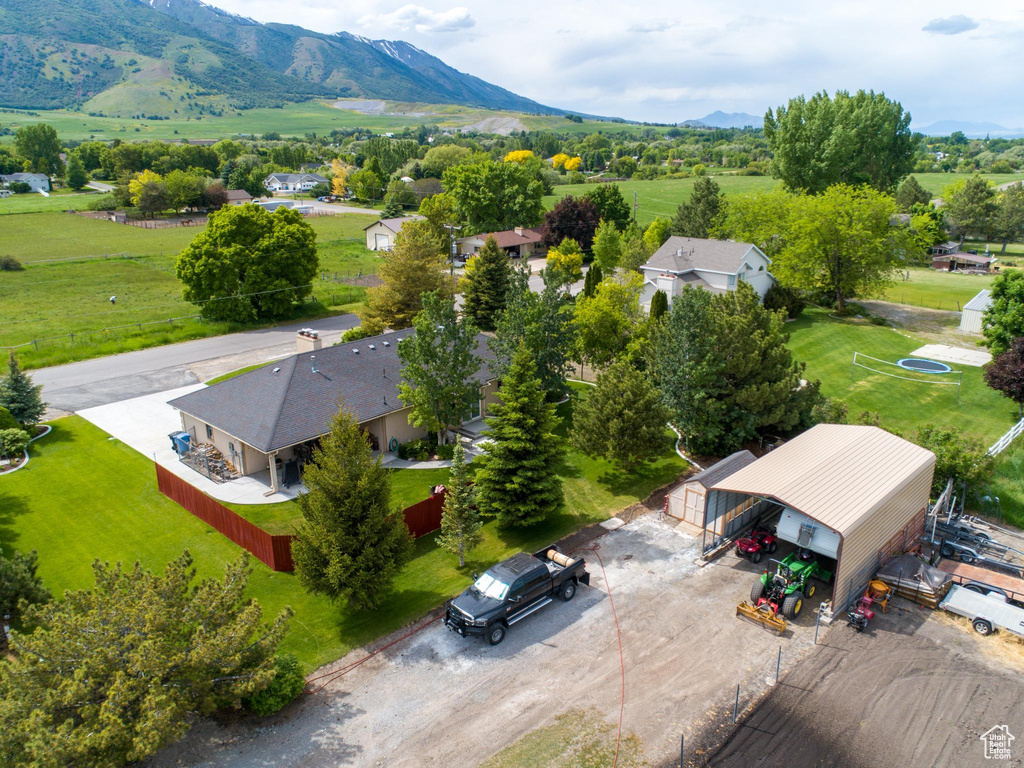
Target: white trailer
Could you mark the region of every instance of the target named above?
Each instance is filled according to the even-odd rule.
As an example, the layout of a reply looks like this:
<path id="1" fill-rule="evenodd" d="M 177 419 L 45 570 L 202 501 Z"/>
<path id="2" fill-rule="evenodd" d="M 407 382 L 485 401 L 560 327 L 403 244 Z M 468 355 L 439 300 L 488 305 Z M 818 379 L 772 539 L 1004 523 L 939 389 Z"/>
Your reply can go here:
<path id="1" fill-rule="evenodd" d="M 1002 628 L 1020 637 L 1024 637 L 1024 610 L 1006 601 L 1006 597 L 995 592 L 981 594 L 958 585 L 952 585 L 944 600 L 939 603 L 940 608 L 969 619 L 975 631 L 983 635 L 989 635 L 997 628 Z"/>

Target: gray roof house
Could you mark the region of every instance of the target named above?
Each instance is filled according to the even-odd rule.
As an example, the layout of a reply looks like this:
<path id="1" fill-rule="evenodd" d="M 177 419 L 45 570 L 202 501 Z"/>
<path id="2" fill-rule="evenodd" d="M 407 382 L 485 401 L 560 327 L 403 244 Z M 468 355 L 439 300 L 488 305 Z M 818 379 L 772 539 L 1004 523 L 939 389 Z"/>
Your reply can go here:
<path id="1" fill-rule="evenodd" d="M 277 491 L 278 463 L 301 462 L 309 458 L 312 445 L 327 432 L 329 423 L 341 404 L 352 413 L 368 435 L 375 450 L 396 452 L 398 445 L 425 435 L 425 431 L 409 425 L 409 409 L 402 404 L 397 393 L 403 365 L 397 354 L 398 343 L 416 332 L 410 329 L 324 347 L 316 331 L 301 331 L 297 341 L 301 351 L 290 357 L 169 401 L 181 414 L 183 431 L 190 433 L 192 444 L 212 443 L 241 475 L 269 474 L 270 486 Z M 489 366 L 493 356 L 482 334 L 477 341 L 477 355 L 481 363 L 476 379 L 481 391 L 478 399 L 467 404 L 466 422 L 482 418 L 495 396 L 497 387 Z"/>
<path id="2" fill-rule="evenodd" d="M 13 183 L 20 182 L 28 184 L 34 192 L 48 192 L 50 189 L 50 178 L 44 174 L 38 173 L 27 173 L 19 172 L 5 175 L 0 175 L 0 182 L 9 187 Z"/>
<path id="3" fill-rule="evenodd" d="M 312 173 L 272 173 L 265 178 L 264 184 L 271 192 L 279 192 L 308 191 L 318 184 L 328 184 L 328 179 L 318 174 Z"/>
<path id="4" fill-rule="evenodd" d="M 640 302 L 649 308 L 651 299 L 657 290 L 662 290 L 667 294 L 670 307 L 674 298 L 682 293 L 683 287 L 690 284 L 719 294 L 734 290 L 740 281 L 750 283 L 761 298 L 776 281 L 770 272 L 771 260 L 753 244 L 734 241 L 671 236 L 650 258 L 641 268 L 645 282 Z"/>

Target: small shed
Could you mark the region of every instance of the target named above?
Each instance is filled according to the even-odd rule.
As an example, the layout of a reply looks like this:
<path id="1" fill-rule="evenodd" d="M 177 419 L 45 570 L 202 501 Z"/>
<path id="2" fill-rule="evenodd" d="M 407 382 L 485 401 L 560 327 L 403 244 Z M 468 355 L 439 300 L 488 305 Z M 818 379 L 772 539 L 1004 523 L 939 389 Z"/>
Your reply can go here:
<path id="1" fill-rule="evenodd" d="M 394 247 L 396 237 L 406 222 L 420 220 L 425 217 L 418 215 L 381 219 L 367 226 L 364 230 L 367 249 L 375 251 L 388 251 Z"/>
<path id="2" fill-rule="evenodd" d="M 964 306 L 959 327 L 960 332 L 980 335 L 982 333 L 984 313 L 993 305 L 989 289 L 983 289 Z"/>
<path id="3" fill-rule="evenodd" d="M 819 424 L 714 484 L 707 492 L 705 530 L 709 530 L 743 498 L 772 501 L 784 507 L 777 529 L 780 537 L 836 561 L 832 611 L 833 615 L 844 609 L 883 563 L 915 546 L 922 536 L 936 459 L 932 452 L 878 428 L 870 426 Z"/>
<path id="4" fill-rule="evenodd" d="M 704 530 L 704 520 L 707 491 L 721 480 L 755 461 L 755 456 L 747 450 L 741 450 L 732 454 L 704 470 L 690 477 L 670 492 L 666 511 L 668 515 L 681 521 L 680 528 L 699 536 Z M 721 535 L 723 527 L 730 522 L 736 515 L 728 519 L 720 518 L 716 521 L 716 534 Z M 740 509 L 737 514 L 742 514 L 746 509 Z"/>

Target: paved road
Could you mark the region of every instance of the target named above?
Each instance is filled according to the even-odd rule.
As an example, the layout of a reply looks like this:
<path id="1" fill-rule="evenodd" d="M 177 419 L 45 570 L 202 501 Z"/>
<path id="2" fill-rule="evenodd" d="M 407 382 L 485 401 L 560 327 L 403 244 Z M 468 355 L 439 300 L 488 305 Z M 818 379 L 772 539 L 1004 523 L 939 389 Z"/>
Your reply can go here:
<path id="1" fill-rule="evenodd" d="M 43 385 L 43 396 L 53 409 L 75 411 L 193 384 L 231 370 L 288 355 L 295 351 L 296 330 L 309 326 L 323 332 L 326 345 L 335 342 L 344 331 L 358 324 L 358 318 L 350 313 L 332 317 L 180 343 L 42 369 L 31 373 L 35 382 Z"/>
<path id="2" fill-rule="evenodd" d="M 90 181 L 86 186 L 91 189 L 93 189 L 102 192 L 113 192 L 115 188 L 113 185 L 101 182 L 95 181 Z"/>

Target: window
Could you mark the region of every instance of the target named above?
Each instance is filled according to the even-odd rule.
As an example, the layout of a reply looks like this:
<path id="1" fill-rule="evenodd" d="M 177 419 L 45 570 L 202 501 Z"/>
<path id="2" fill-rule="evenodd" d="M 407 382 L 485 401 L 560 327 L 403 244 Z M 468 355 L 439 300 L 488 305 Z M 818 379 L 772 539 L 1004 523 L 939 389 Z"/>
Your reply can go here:
<path id="1" fill-rule="evenodd" d="M 497 580 L 490 574 L 486 572 L 478 578 L 472 587 L 484 596 L 496 599 L 503 599 L 509 590 L 509 585 Z"/>
<path id="2" fill-rule="evenodd" d="M 212 439 L 213 435 L 213 431 L 211 425 L 207 425 L 205 426 L 206 430 L 206 435 L 208 439 Z"/>
<path id="3" fill-rule="evenodd" d="M 729 275 L 728 280 L 728 285 L 730 288 L 736 286 L 737 276 L 735 275 Z"/>

